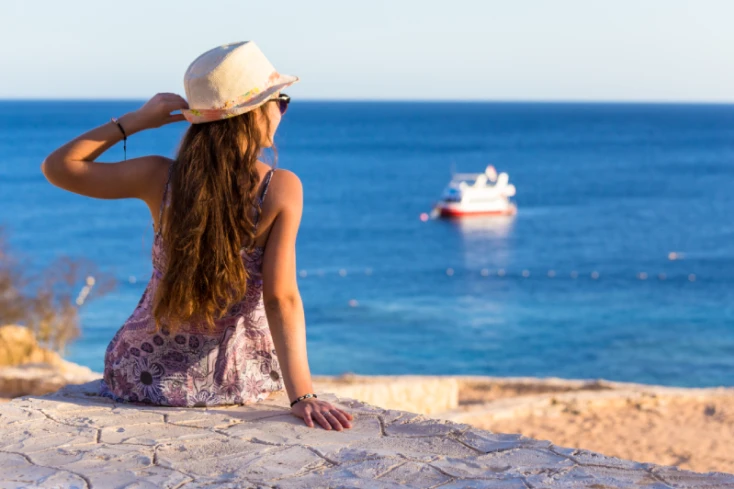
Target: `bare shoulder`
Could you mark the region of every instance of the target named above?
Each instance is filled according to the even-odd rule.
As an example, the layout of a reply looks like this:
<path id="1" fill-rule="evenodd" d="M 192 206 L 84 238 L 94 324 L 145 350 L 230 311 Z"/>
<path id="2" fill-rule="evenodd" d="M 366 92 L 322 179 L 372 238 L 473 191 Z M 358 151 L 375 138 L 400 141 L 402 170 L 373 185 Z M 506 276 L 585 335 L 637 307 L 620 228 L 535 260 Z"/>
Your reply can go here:
<path id="1" fill-rule="evenodd" d="M 271 249 L 285 242 L 290 242 L 295 239 L 302 215 L 303 203 L 302 184 L 297 175 L 291 171 L 279 169 L 272 174 L 269 189 L 265 200 L 261 227 L 265 242 Z"/>
<path id="2" fill-rule="evenodd" d="M 157 155 L 151 155 L 147 157 L 148 163 L 157 174 L 163 174 L 167 176 L 168 170 L 171 165 L 176 161 L 165 156 Z"/>
<path id="3" fill-rule="evenodd" d="M 148 179 L 143 182 L 145 189 L 145 195 L 144 200 L 157 205 L 168 179 L 169 173 L 175 160 L 164 156 L 156 155 L 150 155 L 144 157 L 147 170 Z"/>
<path id="4" fill-rule="evenodd" d="M 270 184 L 269 195 L 272 199 L 274 204 L 279 208 L 284 208 L 301 207 L 303 198 L 303 188 L 300 178 L 293 172 L 289 170 L 279 169 L 273 173 L 272 179 Z"/>

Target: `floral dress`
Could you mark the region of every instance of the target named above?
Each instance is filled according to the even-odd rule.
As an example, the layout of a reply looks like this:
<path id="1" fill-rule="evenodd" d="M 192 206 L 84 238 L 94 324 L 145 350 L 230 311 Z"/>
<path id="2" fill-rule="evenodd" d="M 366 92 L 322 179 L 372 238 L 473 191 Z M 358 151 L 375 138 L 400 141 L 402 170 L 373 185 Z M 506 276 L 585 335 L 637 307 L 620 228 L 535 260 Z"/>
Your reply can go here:
<path id="1" fill-rule="evenodd" d="M 249 274 L 246 296 L 229 309 L 224 317 L 215 321 L 215 328 L 208 329 L 193 322 L 182 325 L 177 331 L 171 332 L 164 328 L 157 332 L 152 312 L 152 299 L 165 269 L 166 260 L 162 246 L 160 228 L 155 234 L 152 252 L 153 274 L 135 310 L 115 335 L 106 350 L 104 372 L 100 394 L 121 401 L 138 402 L 172 406 L 209 406 L 255 402 L 265 399 L 273 392 L 283 389 L 282 376 L 264 308 L 262 289 L 262 264 L 264 248 L 258 247 L 249 252 L 243 249 L 240 253 Z M 274 169 L 267 173 L 259 200 L 262 205 Z M 167 182 L 160 215 L 167 204 L 168 186 Z"/>

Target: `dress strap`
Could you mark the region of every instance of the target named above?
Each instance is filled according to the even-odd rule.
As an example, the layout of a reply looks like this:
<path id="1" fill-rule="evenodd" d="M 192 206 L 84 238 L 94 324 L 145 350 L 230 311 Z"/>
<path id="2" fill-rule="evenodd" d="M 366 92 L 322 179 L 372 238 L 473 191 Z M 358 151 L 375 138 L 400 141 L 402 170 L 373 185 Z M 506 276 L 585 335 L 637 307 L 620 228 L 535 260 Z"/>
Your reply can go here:
<path id="1" fill-rule="evenodd" d="M 263 187 L 261 194 L 258 200 L 257 212 L 255 220 L 255 227 L 257 227 L 261 216 L 262 210 L 262 205 L 266 196 L 272 177 L 272 176 L 275 171 L 275 167 L 268 172 L 264 178 Z"/>
<path id="2" fill-rule="evenodd" d="M 269 187 L 271 180 L 272 176 L 274 173 L 276 169 L 272 168 L 266 175 L 264 179 L 263 188 L 261 195 L 259 199 L 259 205 L 261 206 L 263 203 Z"/>
<path id="3" fill-rule="evenodd" d="M 168 169 L 168 174 L 159 211 L 158 229 L 156 233 L 157 236 L 160 236 L 162 228 L 162 224 L 163 212 L 165 207 L 169 188 L 171 179 L 172 169 L 173 163 L 170 163 Z"/>

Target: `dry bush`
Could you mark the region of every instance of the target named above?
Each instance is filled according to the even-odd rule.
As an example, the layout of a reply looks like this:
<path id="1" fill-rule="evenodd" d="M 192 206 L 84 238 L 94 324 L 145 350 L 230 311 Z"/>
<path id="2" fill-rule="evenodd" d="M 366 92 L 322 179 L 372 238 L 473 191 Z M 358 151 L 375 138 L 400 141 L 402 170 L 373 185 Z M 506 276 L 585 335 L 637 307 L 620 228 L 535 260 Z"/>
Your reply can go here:
<path id="1" fill-rule="evenodd" d="M 115 286 L 115 280 L 107 274 L 101 273 L 94 263 L 85 259 L 60 258 L 44 269 L 34 274 L 28 271 L 32 268 L 12 257 L 1 229 L 0 232 L 0 324 L 20 324 L 29 328 L 35 335 L 39 345 L 63 354 L 65 346 L 80 336 L 79 317 L 79 309 L 92 299 L 100 297 L 110 292 Z"/>

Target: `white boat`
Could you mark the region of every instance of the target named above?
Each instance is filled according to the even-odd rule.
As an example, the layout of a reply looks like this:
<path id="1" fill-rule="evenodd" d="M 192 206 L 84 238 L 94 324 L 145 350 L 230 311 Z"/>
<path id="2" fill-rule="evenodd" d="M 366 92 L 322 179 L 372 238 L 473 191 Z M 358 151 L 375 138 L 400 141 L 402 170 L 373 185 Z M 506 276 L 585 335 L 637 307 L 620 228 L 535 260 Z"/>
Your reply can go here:
<path id="1" fill-rule="evenodd" d="M 509 183 L 509 177 L 507 173 L 497 173 L 493 165 L 488 165 L 484 173 L 471 174 L 467 173 L 456 173 L 452 175 L 452 179 L 444 191 L 442 197 L 435 210 L 442 217 L 455 217 L 477 215 L 515 215 L 517 206 L 509 200 L 516 194 L 515 186 Z"/>

